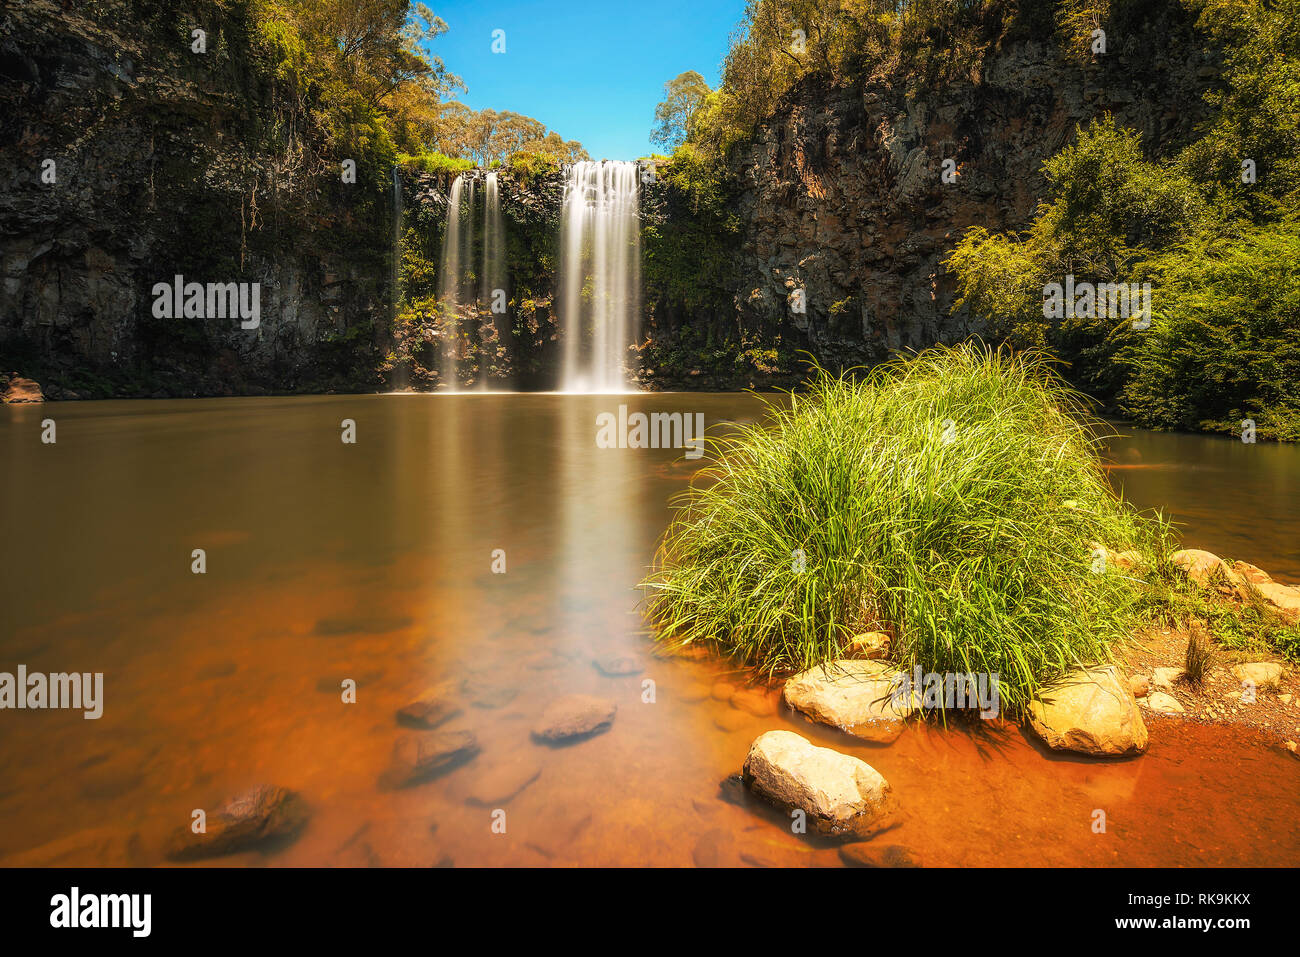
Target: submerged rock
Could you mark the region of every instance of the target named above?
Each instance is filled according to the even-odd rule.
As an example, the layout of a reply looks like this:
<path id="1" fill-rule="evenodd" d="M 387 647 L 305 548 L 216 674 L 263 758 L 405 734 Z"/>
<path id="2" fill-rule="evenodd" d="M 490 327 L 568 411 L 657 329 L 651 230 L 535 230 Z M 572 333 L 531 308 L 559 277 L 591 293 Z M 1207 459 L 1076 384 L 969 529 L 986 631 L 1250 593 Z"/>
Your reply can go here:
<path id="1" fill-rule="evenodd" d="M 1280 664 L 1272 662 L 1243 663 L 1232 667 L 1232 673 L 1241 683 L 1252 682 L 1257 689 L 1279 690 L 1283 669 Z"/>
<path id="2" fill-rule="evenodd" d="M 131 792 L 142 786 L 146 769 L 151 755 L 143 750 L 134 748 L 115 748 L 96 755 L 79 766 L 77 775 L 83 796 L 92 800 L 111 800 Z"/>
<path id="3" fill-rule="evenodd" d="M 697 841 L 692 852 L 692 861 L 696 867 L 703 868 L 736 867 L 740 862 L 735 849 L 735 839 L 732 831 L 716 828 L 702 835 Z"/>
<path id="4" fill-rule="evenodd" d="M 191 860 L 227 855 L 263 846 L 273 841 L 291 839 L 307 824 L 309 813 L 298 793 L 281 787 L 262 785 L 230 799 L 206 817 L 206 832 L 195 834 L 188 824 L 177 829 L 167 841 L 164 854 L 172 860 Z"/>
<path id="5" fill-rule="evenodd" d="M 720 781 L 717 796 L 723 802 L 740 807 L 745 807 L 749 799 L 749 792 L 746 787 L 743 775 L 738 773 L 732 773 Z"/>
<path id="6" fill-rule="evenodd" d="M 1074 672 L 1029 704 L 1030 727 L 1050 748 L 1099 756 L 1124 756 L 1144 753 L 1148 744 L 1148 733 L 1134 698 L 1113 664 Z"/>
<path id="7" fill-rule="evenodd" d="M 407 726 L 425 729 L 432 729 L 461 713 L 460 703 L 452 696 L 450 687 L 441 686 L 432 690 L 420 698 L 406 705 L 397 711 L 397 721 Z"/>
<path id="8" fill-rule="evenodd" d="M 0 859 L 0 868 L 69 868 L 139 866 L 149 862 L 143 858 L 144 843 L 137 832 L 120 830 L 117 826 L 104 826 L 80 831 Z"/>
<path id="9" fill-rule="evenodd" d="M 746 758 L 742 774 L 744 784 L 752 791 L 779 808 L 803 810 L 818 833 L 835 836 L 869 836 L 891 823 L 892 805 L 890 786 L 876 770 L 860 759 L 826 748 L 817 747 L 799 734 L 778 730 L 765 733 L 754 741 Z"/>
<path id="10" fill-rule="evenodd" d="M 746 713 L 733 709 L 729 709 L 714 718 L 714 726 L 725 732 L 734 733 L 751 724 L 753 717 Z"/>
<path id="11" fill-rule="evenodd" d="M 495 683 L 479 678 L 474 678 L 467 681 L 464 686 L 464 692 L 474 706 L 485 709 L 497 709 L 511 703 L 518 695 L 519 689 L 512 685 L 501 683 Z"/>
<path id="12" fill-rule="evenodd" d="M 721 701 L 729 701 L 732 696 L 737 690 L 735 686 L 727 682 L 718 681 L 711 688 L 710 694 L 713 699 Z"/>
<path id="13" fill-rule="evenodd" d="M 476 735 L 467 730 L 445 732 L 428 732 L 403 736 L 395 745 L 390 766 L 381 778 L 381 786 L 399 788 L 426 782 L 471 760 L 479 751 Z"/>
<path id="14" fill-rule="evenodd" d="M 900 673 L 881 662 L 845 659 L 826 663 L 787 679 L 783 692 L 785 703 L 815 721 L 838 728 L 865 740 L 880 743 L 892 742 L 902 734 L 905 720 L 917 709 L 915 690 L 901 698 L 894 693 Z"/>
<path id="15" fill-rule="evenodd" d="M 918 868 L 923 866 L 909 849 L 901 845 L 879 845 L 868 842 L 856 842 L 841 846 L 839 851 L 841 859 L 848 866 L 874 868 Z"/>
<path id="16" fill-rule="evenodd" d="M 606 730 L 612 725 L 617 709 L 613 702 L 593 696 L 582 694 L 572 694 L 556 700 L 546 707 L 532 731 L 535 738 L 547 743 L 560 743 L 598 734 Z"/>
<path id="17" fill-rule="evenodd" d="M 542 769 L 540 764 L 524 758 L 517 760 L 499 763 L 483 770 L 472 782 L 466 803 L 480 806 L 497 807 L 511 800 L 529 786 L 540 776 Z"/>
<path id="18" fill-rule="evenodd" d="M 787 868 L 811 865 L 813 849 L 794 838 L 772 838 L 769 831 L 753 835 L 747 835 L 750 839 L 738 847 L 740 862 L 752 867 L 765 868 Z"/>
<path id="19" fill-rule="evenodd" d="M 753 688 L 745 688 L 736 691 L 729 699 L 731 707 L 757 717 L 768 717 L 776 714 L 776 707 L 771 696 L 765 689 Z"/>
<path id="20" fill-rule="evenodd" d="M 635 675 L 643 672 L 643 666 L 636 658 L 629 656 L 608 656 L 601 658 L 595 659 L 593 663 L 600 672 L 607 677 L 619 677 Z"/>

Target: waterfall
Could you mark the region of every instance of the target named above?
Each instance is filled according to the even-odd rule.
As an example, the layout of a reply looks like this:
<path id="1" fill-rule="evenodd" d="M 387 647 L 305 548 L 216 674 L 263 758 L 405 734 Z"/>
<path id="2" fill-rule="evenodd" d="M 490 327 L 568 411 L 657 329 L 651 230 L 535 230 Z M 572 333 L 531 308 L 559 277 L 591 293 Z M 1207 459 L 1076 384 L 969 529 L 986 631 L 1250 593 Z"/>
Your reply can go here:
<path id="1" fill-rule="evenodd" d="M 459 362 L 462 345 L 460 322 L 463 307 L 468 303 L 474 303 L 474 285 L 465 277 L 465 270 L 471 266 L 474 241 L 473 215 L 476 180 L 464 174 L 456 176 L 450 189 L 439 276 L 439 298 L 443 311 L 439 372 L 441 381 L 450 392 L 458 389 Z"/>
<path id="2" fill-rule="evenodd" d="M 480 275 L 479 303 L 481 311 L 487 317 L 480 322 L 479 337 L 479 366 L 478 387 L 486 390 L 491 360 L 500 356 L 501 346 L 508 332 L 504 324 L 504 303 L 497 302 L 497 290 L 505 295 L 506 280 L 505 267 L 505 242 L 497 172 L 488 172 L 485 181 L 485 202 L 482 251 L 483 265 Z M 499 305 L 499 312 L 493 305 Z"/>
<path id="3" fill-rule="evenodd" d="M 589 161 L 572 164 L 567 174 L 562 213 L 560 265 L 560 317 L 564 346 L 561 388 L 569 392 L 623 392 L 629 388 L 624 366 L 630 344 L 635 341 L 640 303 L 640 227 L 638 211 L 638 170 L 634 162 Z"/>
<path id="4" fill-rule="evenodd" d="M 400 296 L 400 278 L 402 262 L 402 233 L 401 229 L 403 212 L 402 186 L 399 166 L 392 166 L 393 195 L 392 199 L 393 209 L 391 284 L 392 318 L 395 322 L 398 311 Z"/>
<path id="5" fill-rule="evenodd" d="M 498 173 L 489 171 L 484 177 L 481 204 L 475 199 L 479 192 L 478 170 L 457 176 L 451 185 L 440 265 L 438 297 L 442 306 L 440 378 L 449 392 L 458 390 L 461 360 L 472 338 L 477 348 L 478 368 L 475 382 L 478 388 L 487 389 L 490 370 L 503 355 L 503 347 L 508 331 L 503 312 L 492 311 L 497 289 L 505 293 L 507 282 L 504 223 L 501 208 Z M 480 205 L 482 209 L 481 230 L 475 230 Z"/>

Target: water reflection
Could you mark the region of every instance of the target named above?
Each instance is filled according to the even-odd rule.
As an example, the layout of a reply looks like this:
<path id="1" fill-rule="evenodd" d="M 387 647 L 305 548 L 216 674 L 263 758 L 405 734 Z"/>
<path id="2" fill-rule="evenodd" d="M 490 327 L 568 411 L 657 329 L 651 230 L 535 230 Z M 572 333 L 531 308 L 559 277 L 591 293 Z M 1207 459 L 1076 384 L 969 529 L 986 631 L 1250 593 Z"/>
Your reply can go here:
<path id="1" fill-rule="evenodd" d="M 1127 434 L 1110 442 L 1111 480 L 1131 501 L 1143 508 L 1160 508 L 1179 525 L 1186 546 L 1208 549 L 1231 559 L 1243 559 L 1264 568 L 1281 581 L 1300 582 L 1300 446 L 1271 443 L 1246 444 L 1226 437 L 1142 432 L 1120 427 Z"/>
<path id="2" fill-rule="evenodd" d="M 761 403 L 749 395 L 565 396 L 476 394 L 81 403 L 0 409 L 0 513 L 9 553 L 0 583 L 0 667 L 105 672 L 105 716 L 97 723 L 59 712 L 0 712 L 0 858 L 26 851 L 36 863 L 159 863 L 162 837 L 192 812 L 262 780 L 302 791 L 314 815 L 300 840 L 271 859 L 244 853 L 225 863 L 294 865 L 840 863 L 834 848 L 798 840 L 762 809 L 733 803 L 719 786 L 760 732 L 781 726 L 870 760 L 905 798 L 906 821 L 894 836 L 929 863 L 1198 864 L 1291 863 L 1300 859 L 1292 758 L 1218 730 L 1162 724 L 1143 760 L 1109 765 L 1055 759 L 1008 727 L 978 735 L 917 729 L 887 748 L 871 748 L 785 713 L 761 718 L 736 710 L 715 686 L 734 677 L 728 664 L 655 658 L 637 612 L 637 585 L 669 516 L 668 501 L 696 469 L 678 450 L 598 449 L 595 416 L 625 401 L 634 411 L 703 412 L 708 422 L 752 419 Z M 1117 464 L 1149 466 L 1112 473 L 1139 506 L 1170 505 L 1192 541 L 1300 579 L 1294 548 L 1299 450 L 1142 433 L 1113 445 Z M 447 682 L 460 689 L 462 709 L 443 728 L 473 730 L 482 750 L 472 763 L 426 785 L 389 793 L 376 787 L 401 734 L 396 709 Z M 610 697 L 619 709 L 611 731 L 570 748 L 542 748 L 528 732 L 550 699 L 572 691 Z M 602 656 L 637 656 L 645 672 L 611 679 L 592 666 Z M 1112 837 L 1101 841 L 1088 828 L 1092 808 L 1111 807 Z M 47 415 L 58 419 L 58 445 L 41 446 L 36 429 Z M 190 550 L 207 548 L 208 574 L 190 574 Z M 491 833 L 490 810 L 507 810 L 507 834 Z M 339 441 L 343 418 L 357 421 L 357 445 Z M 342 679 L 357 681 L 356 705 L 341 702 Z M 506 574 L 493 574 L 492 551 L 505 550 Z M 643 680 L 654 681 L 654 701 L 642 700 Z"/>

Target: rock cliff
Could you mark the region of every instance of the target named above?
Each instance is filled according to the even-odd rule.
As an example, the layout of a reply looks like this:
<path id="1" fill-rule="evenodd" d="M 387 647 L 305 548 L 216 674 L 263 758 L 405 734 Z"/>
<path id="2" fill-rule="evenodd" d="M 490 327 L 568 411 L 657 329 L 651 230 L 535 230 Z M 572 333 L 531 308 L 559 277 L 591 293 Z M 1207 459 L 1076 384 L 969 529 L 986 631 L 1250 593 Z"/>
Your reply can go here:
<path id="1" fill-rule="evenodd" d="M 28 0 L 8 7 L 0 20 L 0 351 L 1 364 L 47 381 L 52 399 L 66 390 L 88 396 L 225 394 L 280 390 L 376 387 L 377 348 L 389 313 L 390 218 L 377 171 L 361 170 L 356 185 L 344 186 L 337 160 L 326 161 L 303 144 L 289 105 L 280 103 L 251 42 L 247 3 L 200 2 L 180 11 L 172 4 L 142 0 L 81 4 Z M 245 330 L 236 319 L 160 319 L 155 317 L 153 287 L 178 275 L 202 283 L 259 283 L 261 323 Z M 195 29 L 204 30 L 206 52 L 192 50 Z"/>
<path id="2" fill-rule="evenodd" d="M 895 73 L 845 90 L 812 75 L 793 90 L 753 142 L 732 156 L 733 172 L 743 186 L 736 207 L 744 226 L 736 301 L 740 328 L 793 340 L 830 364 L 877 361 L 890 350 L 919 347 L 980 331 L 959 311 L 953 314 L 954 285 L 941 262 L 969 225 L 1012 231 L 1028 226 L 1045 188 L 1040 165 L 1070 141 L 1077 126 L 1109 112 L 1122 124 L 1140 131 L 1150 154 L 1165 155 L 1186 142 L 1206 110 L 1201 96 L 1218 78 L 1218 65 L 1198 49 L 1187 19 L 1172 9 L 1136 28 L 1110 37 L 1107 54 L 1070 58 L 1055 39 L 1012 27 L 993 45 L 980 71 L 934 88 L 918 87 L 914 77 Z M 803 290 L 806 311 L 795 311 L 796 290 Z M 944 182 L 945 159 L 957 177 Z"/>
<path id="3" fill-rule="evenodd" d="M 0 14 L 0 368 L 38 379 L 49 395 L 187 395 L 392 388 L 394 356 L 416 369 L 425 325 L 394 329 L 396 209 L 401 198 L 408 273 L 415 255 L 426 288 L 404 287 L 405 294 L 430 296 L 445 218 L 447 175 L 410 174 L 395 191 L 389 168 L 359 168 L 356 184 L 341 183 L 339 163 L 299 130 L 302 105 L 282 102 L 272 66 L 259 59 L 246 0 L 201 0 L 183 13 L 158 0 L 110 0 L 88 5 L 31 0 Z M 805 348 L 830 367 L 873 362 L 894 351 L 982 331 L 953 306 L 954 288 L 942 262 L 965 228 L 1023 229 L 1044 192 L 1041 163 L 1069 142 L 1077 125 L 1107 113 L 1142 132 L 1145 149 L 1165 156 L 1190 138 L 1220 72 L 1177 5 L 1157 4 L 1155 13 L 1112 35 L 1105 55 L 1068 56 L 1049 29 L 999 23 L 978 68 L 940 82 L 919 79 L 902 61 L 846 86 L 812 73 L 791 89 L 752 139 L 728 157 L 728 232 L 663 180 L 644 186 L 645 311 L 639 358 L 646 387 L 734 387 L 788 380 Z M 519 176 L 501 171 L 514 311 L 507 339 L 510 371 L 521 386 L 545 385 L 557 361 L 554 295 L 562 185 L 561 175 Z M 152 289 L 177 275 L 203 283 L 258 283 L 262 321 L 250 330 L 232 318 L 158 318 Z M 205 30 L 207 52 L 192 52 L 193 29 Z"/>

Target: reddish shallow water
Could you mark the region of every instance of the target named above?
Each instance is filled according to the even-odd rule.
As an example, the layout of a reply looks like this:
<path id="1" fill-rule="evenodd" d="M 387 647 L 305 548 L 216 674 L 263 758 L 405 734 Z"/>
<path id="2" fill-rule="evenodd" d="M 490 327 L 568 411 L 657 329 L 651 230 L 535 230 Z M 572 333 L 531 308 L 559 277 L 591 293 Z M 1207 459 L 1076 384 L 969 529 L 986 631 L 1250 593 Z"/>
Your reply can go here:
<path id="1" fill-rule="evenodd" d="M 62 404 L 0 412 L 0 508 L 9 553 L 0 587 L 0 671 L 104 671 L 104 718 L 86 722 L 79 712 L 0 711 L 0 857 L 19 862 L 96 865 L 160 863 L 162 838 L 202 808 L 259 781 L 298 789 L 312 806 L 312 822 L 296 842 L 271 854 L 245 853 L 216 863 L 295 865 L 688 865 L 695 862 L 839 865 L 834 846 L 792 836 L 783 820 L 760 806 L 730 803 L 720 781 L 739 769 L 752 739 L 780 727 L 863 757 L 890 780 L 904 809 L 900 826 L 880 841 L 905 845 L 927 865 L 1294 865 L 1300 862 L 1299 763 L 1263 741 L 1239 732 L 1153 720 L 1151 751 L 1139 760 L 1104 763 L 1050 755 L 1012 726 L 972 732 L 913 727 L 891 746 L 871 747 L 787 713 L 754 718 L 711 696 L 715 682 L 732 679 L 723 663 L 656 659 L 636 609 L 638 581 L 669 516 L 667 501 L 693 471 L 674 451 L 597 449 L 595 416 L 624 402 L 634 409 L 704 413 L 708 422 L 753 417 L 758 400 L 740 395 L 472 395 L 451 397 L 344 397 Z M 432 782 L 397 792 L 377 786 L 401 730 L 394 711 L 446 679 L 466 680 L 471 701 L 444 729 L 473 729 L 482 748 L 475 760 Z M 1193 528 L 1196 540 L 1297 578 L 1272 536 L 1293 535 L 1300 519 L 1277 531 L 1276 505 L 1243 499 Z M 562 749 L 533 744 L 528 731 L 546 702 L 567 691 L 612 697 L 620 709 L 610 732 Z M 1130 496 L 1143 505 L 1196 503 L 1213 482 L 1238 492 L 1254 478 L 1201 467 L 1118 471 Z M 483 807 L 470 800 L 504 766 L 539 774 L 515 797 Z M 637 654 L 645 674 L 609 679 L 591 665 L 595 656 Z M 1258 480 L 1294 495 L 1300 458 L 1280 456 Z M 1149 464 L 1160 464 L 1163 436 L 1124 440 Z M 58 445 L 39 444 L 39 419 L 58 420 Z M 343 704 L 337 687 L 344 676 L 359 681 L 357 704 Z M 207 575 L 190 574 L 190 550 L 207 548 Z M 1260 528 L 1259 548 L 1233 547 L 1243 528 Z M 341 419 L 357 420 L 358 444 L 339 442 Z M 505 549 L 507 573 L 492 574 L 492 550 Z M 506 810 L 506 834 L 492 833 L 493 809 Z M 1152 498 L 1132 476 L 1160 476 Z M 1096 809 L 1107 813 L 1106 834 L 1091 830 Z M 1211 449 L 1212 439 L 1195 439 L 1180 450 Z M 654 702 L 643 702 L 644 680 L 654 681 Z"/>

